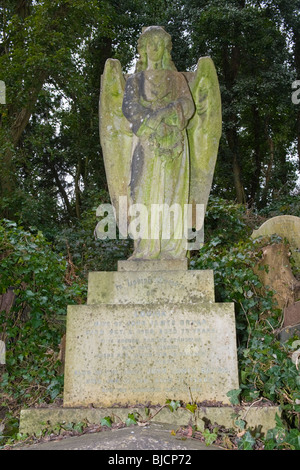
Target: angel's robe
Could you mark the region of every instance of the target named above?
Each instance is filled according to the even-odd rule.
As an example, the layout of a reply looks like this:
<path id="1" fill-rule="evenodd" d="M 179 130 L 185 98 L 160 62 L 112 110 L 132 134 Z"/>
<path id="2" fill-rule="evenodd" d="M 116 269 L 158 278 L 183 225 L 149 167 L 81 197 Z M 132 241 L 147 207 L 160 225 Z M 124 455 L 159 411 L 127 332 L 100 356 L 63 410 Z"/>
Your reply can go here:
<path id="1" fill-rule="evenodd" d="M 135 242 L 135 250 L 132 258 L 184 258 L 186 253 L 186 242 L 184 231 L 184 206 L 189 200 L 189 154 L 186 127 L 195 110 L 194 102 L 185 77 L 176 70 L 147 70 L 131 75 L 126 82 L 122 109 L 123 113 L 130 123 L 133 133 L 133 140 L 129 189 L 130 204 L 143 204 L 147 209 L 147 221 L 143 220 L 147 225 L 147 230 Z M 171 214 L 176 215 L 170 220 Z M 168 225 L 168 230 L 164 230 Z"/>

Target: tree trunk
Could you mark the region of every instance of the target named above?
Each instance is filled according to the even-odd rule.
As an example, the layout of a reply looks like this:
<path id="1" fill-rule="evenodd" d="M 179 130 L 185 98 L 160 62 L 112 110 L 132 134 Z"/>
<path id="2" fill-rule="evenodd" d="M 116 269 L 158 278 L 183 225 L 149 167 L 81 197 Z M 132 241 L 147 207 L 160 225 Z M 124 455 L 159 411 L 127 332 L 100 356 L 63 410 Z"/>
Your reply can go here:
<path id="1" fill-rule="evenodd" d="M 30 10 L 32 2 L 31 0 L 18 0 L 18 1 L 15 8 L 17 14 L 23 19 L 24 19 L 30 14 Z"/>
<path id="2" fill-rule="evenodd" d="M 81 165 L 81 160 L 79 157 L 76 170 L 75 181 L 75 204 L 76 216 L 79 220 L 81 213 L 80 215 L 81 196 L 79 183 L 82 169 L 81 171 L 82 163 Z"/>
<path id="3" fill-rule="evenodd" d="M 252 108 L 252 113 L 254 136 L 254 173 L 251 180 L 251 188 L 250 197 L 252 202 L 258 199 L 258 194 L 260 186 L 261 165 L 262 164 L 261 159 L 261 154 L 260 135 L 262 131 L 261 126 L 261 121 L 259 112 L 255 105 Z"/>
<path id="4" fill-rule="evenodd" d="M 226 131 L 226 135 L 232 158 L 232 162 L 233 176 L 237 202 L 243 204 L 246 202 L 245 193 L 242 180 L 242 174 L 239 160 L 238 139 L 238 135 L 237 128 L 238 130 L 237 118 L 232 112 L 229 118 L 230 126 Z M 233 89 L 239 69 L 240 63 L 240 50 L 238 46 L 234 46 L 230 54 L 228 46 L 223 48 L 223 67 L 226 89 L 231 95 L 235 95 Z"/>
<path id="5" fill-rule="evenodd" d="M 246 199 L 243 184 L 241 178 L 241 171 L 240 166 L 238 160 L 238 156 L 236 152 L 233 155 L 233 171 L 234 181 L 237 199 L 237 203 L 241 204 L 245 204 L 246 203 Z"/>
<path id="6" fill-rule="evenodd" d="M 58 188 L 60 194 L 65 204 L 68 214 L 72 217 L 74 216 L 74 212 L 69 200 L 66 192 L 63 185 L 60 180 L 59 176 L 56 170 L 54 163 L 52 163 L 49 157 L 49 165 L 51 169 L 53 177 Z"/>
<path id="7" fill-rule="evenodd" d="M 43 72 L 36 78 L 35 87 L 30 90 L 27 106 L 23 108 L 18 112 L 14 113 L 13 109 L 10 110 L 10 114 L 15 116 L 15 117 L 10 128 L 9 141 L 7 136 L 5 142 L 1 142 L 1 146 L 5 149 L 3 154 L 0 158 L 1 165 L 0 176 L 0 189 L 2 198 L 11 198 L 14 194 L 17 185 L 16 178 L 16 173 L 13 160 L 14 153 L 13 149 L 16 148 L 29 121 L 37 101 L 40 92 L 45 82 L 47 76 L 45 72 Z M 3 216 L 9 218 L 15 211 L 10 203 L 10 207 L 7 207 Z"/>
<path id="8" fill-rule="evenodd" d="M 300 109 L 297 114 L 297 144 L 298 162 L 298 167 L 300 173 Z"/>
<path id="9" fill-rule="evenodd" d="M 298 30 L 294 29 L 294 39 L 295 45 L 294 49 L 295 65 L 297 74 L 297 78 L 300 79 L 300 35 Z M 300 170 L 300 110 L 298 110 L 297 117 L 297 146 L 298 160 L 299 172 Z"/>
<path id="10" fill-rule="evenodd" d="M 269 136 L 267 129 L 266 130 L 266 137 L 269 147 L 270 151 L 270 155 L 265 177 L 265 185 L 262 194 L 261 203 L 259 204 L 263 207 L 266 205 L 267 201 L 268 192 L 271 175 L 274 159 L 274 154 L 275 148 L 273 139 Z"/>
<path id="11" fill-rule="evenodd" d="M 234 184 L 236 193 L 237 202 L 241 204 L 245 204 L 246 200 L 241 174 L 241 170 L 239 162 L 238 141 L 238 137 L 237 133 L 236 128 L 232 128 L 227 131 L 227 138 L 229 147 L 231 151 L 232 157 L 232 164 Z"/>

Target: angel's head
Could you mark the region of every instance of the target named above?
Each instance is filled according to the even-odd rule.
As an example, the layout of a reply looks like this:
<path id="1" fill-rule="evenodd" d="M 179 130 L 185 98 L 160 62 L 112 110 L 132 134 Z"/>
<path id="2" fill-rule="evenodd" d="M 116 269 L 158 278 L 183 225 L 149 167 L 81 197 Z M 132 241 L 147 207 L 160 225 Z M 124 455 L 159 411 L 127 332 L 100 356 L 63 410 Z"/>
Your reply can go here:
<path id="1" fill-rule="evenodd" d="M 172 44 L 171 37 L 161 26 L 151 26 L 144 29 L 138 41 L 138 46 L 139 58 L 136 65 L 136 73 L 147 69 L 149 61 L 161 62 L 161 69 L 176 70 L 175 66 L 171 58 L 171 54 Z"/>

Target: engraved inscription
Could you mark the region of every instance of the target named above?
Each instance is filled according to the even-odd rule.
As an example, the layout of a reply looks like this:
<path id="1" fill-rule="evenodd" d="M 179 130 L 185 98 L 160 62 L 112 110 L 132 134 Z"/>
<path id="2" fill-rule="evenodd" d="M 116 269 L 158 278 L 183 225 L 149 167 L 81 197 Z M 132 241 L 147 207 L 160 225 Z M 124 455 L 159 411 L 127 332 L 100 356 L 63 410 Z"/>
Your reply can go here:
<path id="1" fill-rule="evenodd" d="M 212 339 L 215 335 L 213 324 L 206 317 L 179 318 L 162 310 L 141 309 L 133 311 L 130 319 L 121 320 L 94 320 L 90 328 L 84 329 L 85 339 L 92 349 L 86 362 L 86 368 L 75 369 L 73 373 L 75 378 L 80 380 L 82 384 L 100 386 L 99 390 L 104 393 L 124 392 L 134 383 L 135 392 L 145 392 L 155 389 L 161 389 L 167 392 L 172 390 L 173 385 L 169 383 L 178 377 L 183 387 L 198 386 L 211 382 L 217 376 L 226 376 L 229 372 L 227 365 L 214 357 Z M 83 366 L 83 360 L 77 361 Z M 222 339 L 226 341 L 226 336 Z M 145 371 L 145 362 L 147 366 Z"/>

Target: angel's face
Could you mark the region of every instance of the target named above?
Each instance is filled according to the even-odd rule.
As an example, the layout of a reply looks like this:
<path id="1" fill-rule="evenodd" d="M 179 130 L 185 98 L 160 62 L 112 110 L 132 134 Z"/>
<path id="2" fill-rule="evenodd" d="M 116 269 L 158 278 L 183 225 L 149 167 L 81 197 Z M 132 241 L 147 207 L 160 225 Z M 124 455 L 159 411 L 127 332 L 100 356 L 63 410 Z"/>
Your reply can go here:
<path id="1" fill-rule="evenodd" d="M 156 62 L 161 60 L 163 56 L 165 48 L 165 44 L 163 38 L 159 35 L 153 35 L 149 41 L 147 43 L 147 54 L 149 59 Z"/>

